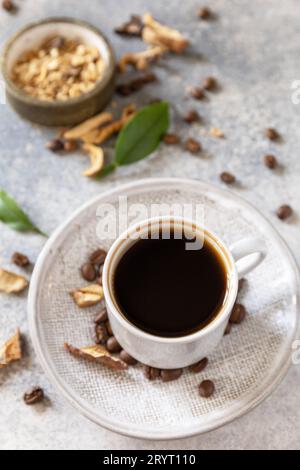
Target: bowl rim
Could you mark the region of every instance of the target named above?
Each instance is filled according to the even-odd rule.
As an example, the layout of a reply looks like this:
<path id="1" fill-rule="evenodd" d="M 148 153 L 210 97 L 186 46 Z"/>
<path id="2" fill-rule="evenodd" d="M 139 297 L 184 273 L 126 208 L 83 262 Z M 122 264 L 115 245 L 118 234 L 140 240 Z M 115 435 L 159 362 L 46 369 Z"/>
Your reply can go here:
<path id="1" fill-rule="evenodd" d="M 167 177 L 156 177 L 129 182 L 109 189 L 99 194 L 83 204 L 68 217 L 53 233 L 47 242 L 39 256 L 32 277 L 28 297 L 27 312 L 30 335 L 38 359 L 47 377 L 69 404 L 89 420 L 109 430 L 125 436 L 156 441 L 179 439 L 190 437 L 214 430 L 239 418 L 262 403 L 282 381 L 291 366 L 291 356 L 290 351 L 277 358 L 275 370 L 270 371 L 268 378 L 263 380 L 255 396 L 248 396 L 242 401 L 238 398 L 230 409 L 230 416 L 223 412 L 213 416 L 209 424 L 205 421 L 195 423 L 188 428 L 172 430 L 163 427 L 158 432 L 151 429 L 142 429 L 139 425 L 131 426 L 123 423 L 111 416 L 107 416 L 95 411 L 91 406 L 81 399 L 59 374 L 51 360 L 48 351 L 43 349 L 40 326 L 37 316 L 37 305 L 39 289 L 39 283 L 42 279 L 44 262 L 52 255 L 53 247 L 65 234 L 69 226 L 83 213 L 100 199 L 105 198 L 121 191 L 125 192 L 142 187 L 163 187 L 170 185 L 177 188 L 182 184 L 201 187 L 205 192 L 216 191 L 220 197 L 228 198 L 237 202 L 244 208 L 255 214 L 262 225 L 271 235 L 273 239 L 281 249 L 294 272 L 297 288 L 294 299 L 295 307 L 299 313 L 300 298 L 299 269 L 295 258 L 287 244 L 278 231 L 273 225 L 254 204 L 235 193 L 207 182 L 194 179 Z M 292 335 L 293 339 L 297 338 L 300 333 L 300 319 L 297 315 Z"/>
<path id="2" fill-rule="evenodd" d="M 113 77 L 115 72 L 116 64 L 115 54 L 111 44 L 105 35 L 96 27 L 87 21 L 68 17 L 51 17 L 29 23 L 17 31 L 8 39 L 4 45 L 2 57 L 1 71 L 8 91 L 18 100 L 30 105 L 43 108 L 45 107 L 54 108 L 64 108 L 67 106 L 73 106 L 84 102 L 90 98 L 96 96 L 99 92 L 103 91 L 109 82 Z M 24 33 L 41 25 L 46 25 L 50 23 L 68 23 L 80 26 L 93 32 L 102 39 L 107 49 L 109 60 L 103 76 L 95 85 L 92 90 L 77 97 L 68 99 L 64 101 L 60 100 L 52 101 L 41 100 L 30 95 L 25 92 L 20 88 L 16 86 L 10 77 L 7 68 L 7 59 L 10 49 L 17 39 L 19 39 Z"/>

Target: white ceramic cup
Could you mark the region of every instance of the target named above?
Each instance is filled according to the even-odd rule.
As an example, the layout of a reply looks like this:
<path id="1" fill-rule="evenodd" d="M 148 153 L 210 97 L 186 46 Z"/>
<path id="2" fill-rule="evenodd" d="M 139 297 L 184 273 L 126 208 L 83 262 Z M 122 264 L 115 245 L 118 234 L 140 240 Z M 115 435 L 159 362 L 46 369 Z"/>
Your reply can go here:
<path id="1" fill-rule="evenodd" d="M 122 347 L 133 357 L 144 364 L 163 369 L 174 369 L 188 366 L 210 355 L 222 339 L 237 297 L 239 279 L 248 273 L 261 263 L 266 255 L 265 243 L 260 238 L 246 238 L 227 248 L 220 238 L 209 230 L 199 227 L 192 221 L 178 217 L 164 216 L 146 220 L 131 227 L 116 240 L 108 252 L 103 271 L 103 286 L 108 315 L 114 335 Z M 188 335 L 173 338 L 156 336 L 148 333 L 132 324 L 122 312 L 115 298 L 113 284 L 114 274 L 119 261 L 128 249 L 135 244 L 137 240 L 149 233 L 149 227 L 152 233 L 156 233 L 162 229 L 168 230 L 172 226 L 174 231 L 184 228 L 185 234 L 196 234 L 200 239 L 204 237 L 213 246 L 220 256 L 227 272 L 227 292 L 222 306 L 211 322 L 198 331 Z M 174 295 L 180 295 L 180 289 L 174 287 Z M 199 298 L 199 310 L 202 302 Z"/>

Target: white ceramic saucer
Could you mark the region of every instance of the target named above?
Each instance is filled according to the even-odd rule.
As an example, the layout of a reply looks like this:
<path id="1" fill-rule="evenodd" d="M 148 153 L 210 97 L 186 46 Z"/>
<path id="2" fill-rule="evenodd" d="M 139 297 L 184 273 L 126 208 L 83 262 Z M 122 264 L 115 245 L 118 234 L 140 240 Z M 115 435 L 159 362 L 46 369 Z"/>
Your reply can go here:
<path id="1" fill-rule="evenodd" d="M 131 436 L 150 439 L 168 439 L 184 437 L 208 431 L 225 424 L 256 406 L 272 392 L 288 370 L 291 357 L 291 345 L 297 335 L 299 311 L 299 279 L 296 265 L 286 245 L 272 226 L 254 207 L 230 192 L 196 181 L 164 178 L 144 180 L 118 188 L 103 194 L 86 204 L 55 232 L 42 251 L 32 277 L 29 298 L 29 322 L 33 343 L 40 361 L 50 380 L 76 409 L 93 421 L 111 430 Z M 68 292 L 83 283 L 78 269 L 91 251 L 100 246 L 108 249 L 113 240 L 109 239 L 99 242 L 96 235 L 96 227 L 102 219 L 96 216 L 97 209 L 107 202 L 117 208 L 119 195 L 127 195 L 129 204 L 140 203 L 148 206 L 152 203 L 187 203 L 202 204 L 204 208 L 205 224 L 222 238 L 229 245 L 246 235 L 258 235 L 264 238 L 269 250 L 266 261 L 249 276 L 240 300 L 245 304 L 249 313 L 244 323 L 233 329 L 210 358 L 209 365 L 203 373 L 196 375 L 185 372 L 179 380 L 173 383 L 149 382 L 144 378 L 140 367 L 131 368 L 128 372 L 119 374 L 92 363 L 87 363 L 72 357 L 62 349 L 65 341 L 77 346 L 92 344 L 93 321 L 98 308 L 83 310 L 75 306 Z M 200 398 L 196 387 L 203 379 L 212 379 L 216 386 L 216 393 L 209 399 Z M 112 222 L 116 216 L 112 209 L 108 214 Z M 180 295 L 180 288 L 174 290 L 174 295 Z"/>

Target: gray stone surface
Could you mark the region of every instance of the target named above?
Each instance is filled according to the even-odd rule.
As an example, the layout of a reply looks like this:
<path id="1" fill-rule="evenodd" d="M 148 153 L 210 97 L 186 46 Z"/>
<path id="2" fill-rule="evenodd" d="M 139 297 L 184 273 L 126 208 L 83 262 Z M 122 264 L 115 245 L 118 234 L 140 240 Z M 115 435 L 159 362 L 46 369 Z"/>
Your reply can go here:
<path id="1" fill-rule="evenodd" d="M 87 164 L 83 155 L 61 156 L 52 155 L 44 149 L 44 143 L 53 132 L 22 121 L 8 106 L 0 105 L 0 186 L 16 197 L 41 228 L 50 233 L 76 209 L 94 195 L 116 185 L 150 176 L 171 176 L 190 177 L 220 185 L 218 174 L 224 169 L 235 172 L 239 183 L 232 189 L 257 206 L 276 226 L 287 241 L 299 262 L 300 258 L 299 229 L 300 197 L 299 119 L 300 107 L 291 102 L 291 82 L 299 77 L 299 28 L 300 6 L 297 0 L 276 1 L 216 0 L 209 2 L 218 17 L 212 22 L 199 22 L 195 13 L 200 2 L 132 0 L 106 1 L 16 0 L 20 8 L 17 15 L 11 16 L 0 10 L 0 44 L 26 22 L 49 16 L 62 15 L 73 16 L 90 21 L 102 29 L 112 41 L 117 54 L 142 47 L 138 40 L 123 40 L 112 33 L 112 29 L 131 14 L 150 10 L 156 16 L 177 27 L 191 39 L 193 46 L 186 57 L 173 57 L 156 67 L 160 82 L 149 86 L 133 98 L 137 103 L 144 104 L 151 98 L 162 97 L 172 103 L 174 129 L 182 134 L 201 138 L 205 151 L 202 157 L 195 157 L 177 148 L 162 148 L 146 161 L 117 172 L 101 182 L 92 182 L 80 175 Z M 294 366 L 278 389 L 260 406 L 235 422 L 208 434 L 179 441 L 157 443 L 126 438 L 102 429 L 87 421 L 70 408 L 49 383 L 36 361 L 28 334 L 26 318 L 26 296 L 15 299 L 0 295 L 0 342 L 19 325 L 27 338 L 26 356 L 20 363 L 0 373 L 0 449 L 7 449 L 217 449 L 299 449 L 300 422 L 299 399 L 300 368 Z M 12 250 L 26 251 L 34 262 L 45 240 L 37 236 L 16 234 L 1 224 L 0 231 L 0 265 L 8 268 Z M 198 83 L 207 74 L 217 76 L 223 89 L 211 96 L 208 102 L 191 102 L 185 98 L 185 86 Z M 52 401 L 45 406 L 25 407 L 21 395 L 34 384 L 42 385 Z M 190 106 L 197 107 L 203 118 L 203 125 L 186 128 L 177 116 Z M 279 222 L 274 215 L 276 207 L 288 201 L 294 208 L 297 215 L 288 223 Z M 282 165 L 280 170 L 272 173 L 262 165 L 262 157 L 266 152 L 276 153 Z M 276 127 L 284 137 L 281 144 L 271 144 L 262 137 L 263 128 Z M 213 139 L 203 135 L 210 126 L 220 127 L 227 134 L 224 140 Z"/>

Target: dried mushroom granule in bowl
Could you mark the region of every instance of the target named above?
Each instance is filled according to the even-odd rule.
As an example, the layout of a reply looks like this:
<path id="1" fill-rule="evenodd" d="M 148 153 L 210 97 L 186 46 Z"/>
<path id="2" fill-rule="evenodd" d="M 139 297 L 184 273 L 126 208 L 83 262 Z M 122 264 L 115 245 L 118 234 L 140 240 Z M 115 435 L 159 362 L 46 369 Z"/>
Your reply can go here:
<path id="1" fill-rule="evenodd" d="M 38 48 L 27 51 L 20 56 L 12 68 L 11 74 L 11 78 L 14 83 L 27 94 L 42 100 L 52 101 L 57 100 L 66 100 L 77 97 L 92 90 L 103 75 L 105 64 L 97 47 L 82 43 L 80 39 L 68 39 L 63 36 L 54 36 L 46 39 Z"/>
<path id="2" fill-rule="evenodd" d="M 28 25 L 11 38 L 6 45 L 3 56 L 2 70 L 6 85 L 7 100 L 19 114 L 30 120 L 41 124 L 53 126 L 69 126 L 84 121 L 102 110 L 111 99 L 115 86 L 115 58 L 112 48 L 102 33 L 91 25 L 82 21 L 63 18 L 55 18 L 41 21 Z"/>

